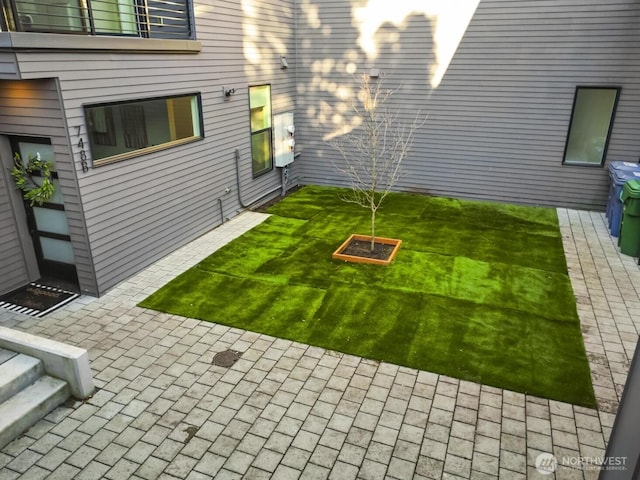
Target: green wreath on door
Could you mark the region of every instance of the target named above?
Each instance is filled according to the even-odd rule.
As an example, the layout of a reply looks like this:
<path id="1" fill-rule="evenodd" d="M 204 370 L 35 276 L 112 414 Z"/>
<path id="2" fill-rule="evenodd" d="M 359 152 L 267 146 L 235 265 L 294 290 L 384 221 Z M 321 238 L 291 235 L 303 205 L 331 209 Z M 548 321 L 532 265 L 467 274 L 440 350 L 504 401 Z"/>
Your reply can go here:
<path id="1" fill-rule="evenodd" d="M 52 198 L 55 192 L 55 188 L 52 179 L 52 170 L 55 168 L 52 162 L 41 160 L 39 152 L 28 160 L 26 166 L 17 152 L 14 156 L 14 165 L 10 172 L 18 188 L 23 191 L 23 198 L 28 201 L 31 207 L 35 205 L 41 206 Z M 34 172 L 38 172 L 42 179 L 41 184 L 37 183 L 33 177 Z"/>

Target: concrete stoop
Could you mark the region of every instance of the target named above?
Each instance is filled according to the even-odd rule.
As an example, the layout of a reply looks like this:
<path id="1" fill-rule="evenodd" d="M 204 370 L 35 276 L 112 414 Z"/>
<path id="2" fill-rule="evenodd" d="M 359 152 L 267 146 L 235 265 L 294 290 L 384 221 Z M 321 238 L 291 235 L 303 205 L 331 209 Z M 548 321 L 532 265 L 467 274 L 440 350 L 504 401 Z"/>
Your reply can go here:
<path id="1" fill-rule="evenodd" d="M 81 400 L 90 397 L 95 389 L 87 351 L 83 349 L 15 330 L 0 326 L 0 449 L 21 434 L 71 396 Z"/>
<path id="2" fill-rule="evenodd" d="M 13 354 L 3 349 L 3 356 L 9 359 L 0 364 L 0 449 L 4 446 L 31 427 L 31 426 L 69 398 L 71 394 L 69 386 L 65 381 L 46 375 L 42 360 L 23 354 Z"/>

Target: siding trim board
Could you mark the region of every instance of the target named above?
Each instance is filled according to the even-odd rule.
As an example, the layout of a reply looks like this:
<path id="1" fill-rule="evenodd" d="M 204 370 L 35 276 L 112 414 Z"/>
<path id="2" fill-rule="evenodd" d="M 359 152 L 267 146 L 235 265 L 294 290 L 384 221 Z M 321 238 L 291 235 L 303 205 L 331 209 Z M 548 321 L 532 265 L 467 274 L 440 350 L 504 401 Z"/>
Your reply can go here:
<path id="1" fill-rule="evenodd" d="M 99 289 L 92 250 L 86 223 L 86 219 L 83 202 L 79 186 L 78 169 L 74 161 L 71 139 L 67 134 L 65 139 L 67 142 L 65 146 L 66 156 L 70 158 L 72 167 L 70 171 L 76 194 L 77 201 L 72 206 L 73 215 L 66 214 L 71 229 L 76 233 L 76 237 L 72 236 L 72 243 L 76 242 L 81 245 L 84 255 L 79 262 L 76 255 L 76 268 L 78 276 L 79 287 L 82 293 L 95 296 L 99 296 Z M 58 97 L 64 113 L 66 112 L 59 78 L 55 78 L 55 83 Z M 62 120 L 65 132 L 70 132 L 67 116 L 62 114 Z M 84 171 L 84 167 L 81 163 L 80 171 Z M 65 208 L 68 213 L 69 209 L 65 203 Z M 74 255 L 77 251 L 74 247 Z"/>
<path id="2" fill-rule="evenodd" d="M 45 33 L 0 32 L 0 51 L 46 51 L 69 52 L 83 51 L 114 52 L 165 54 L 196 54 L 202 51 L 202 42 L 193 40 L 153 39 L 145 38 L 113 37 Z"/>

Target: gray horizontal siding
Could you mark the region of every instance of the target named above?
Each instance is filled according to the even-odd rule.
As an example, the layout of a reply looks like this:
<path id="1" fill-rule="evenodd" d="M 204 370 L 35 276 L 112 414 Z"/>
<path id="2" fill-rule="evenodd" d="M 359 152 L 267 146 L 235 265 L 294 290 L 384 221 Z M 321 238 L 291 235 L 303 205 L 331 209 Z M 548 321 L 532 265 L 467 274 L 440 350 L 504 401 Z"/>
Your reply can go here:
<path id="1" fill-rule="evenodd" d="M 256 179 L 252 179 L 249 124 L 248 85 L 272 84 L 273 114 L 294 110 L 296 92 L 293 60 L 289 70 L 280 70 L 279 56 L 284 55 L 292 59 L 295 49 L 293 0 L 271 0 L 255 6 L 255 18 L 242 8 L 242 2 L 216 2 L 215 8 L 208 2 L 196 2 L 196 35 L 203 48 L 199 54 L 103 53 L 28 52 L 19 54 L 20 67 L 25 78 L 55 77 L 59 79 L 84 214 L 95 267 L 99 294 L 156 260 L 237 214 L 242 208 L 238 196 L 240 190 L 244 202 L 258 199 L 279 187 L 280 173 L 276 170 Z M 80 169 L 77 127 L 84 142 L 88 141 L 83 109 L 84 104 L 137 99 L 183 93 L 201 93 L 205 135 L 203 140 L 92 169 L 85 173 Z M 248 43 L 256 46 L 260 57 L 255 61 L 244 56 Z M 240 185 L 236 178 L 235 149 L 241 152 Z M 237 90 L 230 100 L 224 101 L 222 86 Z M 218 198 L 223 200 L 224 213 L 220 213 Z"/>
<path id="2" fill-rule="evenodd" d="M 484 198 L 531 204 L 560 205 L 583 208 L 602 208 L 606 200 L 608 178 L 606 169 L 561 165 L 576 85 L 610 85 L 623 87 L 606 160 L 638 161 L 640 138 L 637 134 L 637 120 L 640 109 L 640 62 L 636 20 L 640 6 L 632 0 L 606 2 L 582 1 L 482 0 L 438 88 L 431 88 L 428 75 L 436 57 L 433 44 L 434 26 L 423 15 L 411 15 L 400 28 L 387 23 L 377 31 L 378 55 L 370 59 L 357 43 L 359 33 L 352 18 L 354 2 L 316 0 L 299 5 L 299 45 L 297 141 L 303 152 L 294 170 L 304 183 L 345 184 L 332 164 L 342 162 L 335 152 L 317 137 L 334 129 L 333 117 L 343 103 L 328 85 L 356 86 L 344 66 L 352 61 L 362 73 L 375 65 L 386 75 L 385 83 L 396 90 L 391 105 L 409 119 L 418 110 L 429 117 L 416 136 L 411 154 L 407 159 L 398 189 L 459 197 Z M 311 9 L 317 9 L 320 26 L 306 20 Z M 331 66 L 323 70 L 318 62 Z M 383 41 L 386 34 L 395 40 Z"/>
<path id="3" fill-rule="evenodd" d="M 25 261 L 8 191 L 11 186 L 12 181 L 9 177 L 3 163 L 0 162 L 0 195 L 0 295 L 13 290 L 27 283 L 30 279 Z"/>
<path id="4" fill-rule="evenodd" d="M 16 80 L 20 78 L 20 74 L 18 64 L 15 53 L 4 52 L 0 52 L 0 80 Z"/>
<path id="5" fill-rule="evenodd" d="M 66 128 L 57 85 L 54 80 L 19 81 L 0 81 L 0 134 L 50 138 L 56 157 L 56 167 L 65 201 L 65 207 L 80 286 L 83 292 L 96 295 L 97 289 L 82 212 L 75 175 L 75 167 L 71 158 Z"/>

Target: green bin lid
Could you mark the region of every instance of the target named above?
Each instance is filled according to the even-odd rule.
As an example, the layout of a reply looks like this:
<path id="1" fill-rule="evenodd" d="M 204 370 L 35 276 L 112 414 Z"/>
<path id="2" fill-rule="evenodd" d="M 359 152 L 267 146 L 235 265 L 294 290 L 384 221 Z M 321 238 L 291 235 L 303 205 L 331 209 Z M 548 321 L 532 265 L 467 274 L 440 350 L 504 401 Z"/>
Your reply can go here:
<path id="1" fill-rule="evenodd" d="M 624 184 L 621 196 L 622 202 L 629 198 L 640 199 L 640 180 L 636 180 L 632 179 L 633 180 L 629 180 Z"/>

